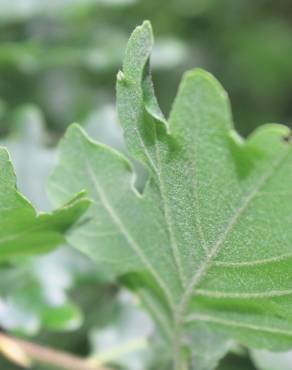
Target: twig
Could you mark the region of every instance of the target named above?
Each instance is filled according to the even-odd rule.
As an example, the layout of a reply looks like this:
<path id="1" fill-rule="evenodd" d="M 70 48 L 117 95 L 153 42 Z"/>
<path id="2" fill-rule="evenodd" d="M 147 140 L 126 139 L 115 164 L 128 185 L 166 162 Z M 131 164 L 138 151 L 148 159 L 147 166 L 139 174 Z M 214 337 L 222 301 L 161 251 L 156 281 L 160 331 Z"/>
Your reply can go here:
<path id="1" fill-rule="evenodd" d="M 66 352 L 50 348 L 21 339 L 15 337 L 5 333 L 0 333 L 0 350 L 6 357 L 24 367 L 29 368 L 31 367 L 31 363 L 36 362 L 52 365 L 64 370 L 111 370 L 111 369 L 91 364 L 88 359 L 79 357 Z"/>

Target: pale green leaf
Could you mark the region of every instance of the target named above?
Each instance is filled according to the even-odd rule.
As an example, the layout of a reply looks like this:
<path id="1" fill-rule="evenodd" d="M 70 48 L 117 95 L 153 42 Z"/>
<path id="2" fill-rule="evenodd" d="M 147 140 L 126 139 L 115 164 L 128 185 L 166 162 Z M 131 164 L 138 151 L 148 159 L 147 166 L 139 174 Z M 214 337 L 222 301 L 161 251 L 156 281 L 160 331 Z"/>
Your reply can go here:
<path id="1" fill-rule="evenodd" d="M 11 258 L 17 256 L 45 252 L 54 248 L 64 241 L 64 235 L 86 210 L 89 204 L 88 200 L 84 197 L 84 193 L 79 194 L 63 207 L 51 213 L 44 213 L 38 214 L 31 204 L 17 191 L 15 183 L 16 181 L 14 171 L 10 159 L 6 150 L 0 147 L 0 260 Z"/>
<path id="2" fill-rule="evenodd" d="M 80 308 L 71 299 L 69 294 L 71 290 L 80 284 L 80 280 L 84 279 L 88 280 L 93 274 L 97 275 L 93 268 L 93 264 L 86 257 L 75 250 L 63 247 L 41 256 L 22 259 L 17 263 L 4 266 L 0 268 L 0 323 L 3 328 L 31 335 L 38 333 L 42 327 L 52 330 L 73 330 L 80 326 L 83 318 Z"/>
<path id="3" fill-rule="evenodd" d="M 229 340 L 221 333 L 217 331 L 213 331 L 211 327 L 210 329 L 206 323 L 202 323 L 202 325 L 197 327 L 195 331 L 191 330 L 188 337 L 188 343 L 191 350 L 192 355 L 192 359 L 191 363 L 193 368 L 197 370 L 211 370 L 216 369 L 220 361 L 231 349 L 233 344 L 232 340 Z"/>
<path id="4" fill-rule="evenodd" d="M 138 193 L 133 185 L 135 180 L 130 163 L 120 154 L 103 145 L 93 142 L 76 124 L 70 128 L 61 144 L 60 163 L 52 178 L 50 188 L 52 196 L 58 204 L 67 200 L 71 194 L 85 187 L 94 202 L 88 214 L 93 220 L 71 234 L 69 242 L 118 274 L 137 272 L 126 282 L 141 291 L 146 291 L 155 319 L 174 342 L 174 357 L 177 369 L 184 370 L 184 361 L 189 362 L 187 351 L 180 351 L 187 342 L 188 330 L 198 328 L 204 323 L 213 330 L 218 330 L 248 345 L 271 348 L 292 348 L 291 283 L 292 237 L 291 218 L 292 196 L 292 165 L 291 134 L 289 128 L 275 124 L 263 125 L 246 140 L 240 138 L 233 127 L 229 103 L 226 93 L 213 76 L 203 70 L 193 70 L 184 75 L 169 118 L 165 119 L 156 101 L 150 76 L 149 61 L 153 40 L 150 23 L 146 22 L 135 30 L 129 41 L 122 71 L 118 72 L 117 95 L 118 110 L 128 149 L 134 158 L 140 160 L 149 171 L 149 180 L 142 194 Z"/>

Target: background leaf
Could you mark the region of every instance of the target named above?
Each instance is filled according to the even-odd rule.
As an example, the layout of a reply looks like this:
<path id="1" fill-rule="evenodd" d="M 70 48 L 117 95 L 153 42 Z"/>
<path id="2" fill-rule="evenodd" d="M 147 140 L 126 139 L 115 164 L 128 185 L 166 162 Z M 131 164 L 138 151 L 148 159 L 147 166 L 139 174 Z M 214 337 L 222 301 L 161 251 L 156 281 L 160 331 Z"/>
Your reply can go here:
<path id="1" fill-rule="evenodd" d="M 49 174 L 51 173 L 55 164 L 55 150 L 49 146 L 49 136 L 45 129 L 45 124 L 43 115 L 37 107 L 32 105 L 24 105 L 13 112 L 11 120 L 12 131 L 9 136 L 1 141 L 1 145 L 7 148 L 11 157 L 16 170 L 18 186 L 25 196 L 29 198 L 32 202 L 39 210 L 46 211 L 50 210 L 51 206 L 47 197 L 46 190 L 46 185 Z"/>
<path id="2" fill-rule="evenodd" d="M 153 324 L 149 317 L 135 304 L 134 299 L 128 292 L 122 292 L 117 299 L 117 313 L 109 325 L 104 327 L 103 329 L 99 328 L 96 330 L 92 329 L 90 335 L 91 345 L 93 350 L 92 357 L 92 363 L 112 363 L 120 366 L 124 369 L 135 370 L 148 368 L 153 361 L 153 353 L 151 353 L 151 347 L 150 343 L 154 330 Z"/>
<path id="3" fill-rule="evenodd" d="M 291 358 L 292 354 L 291 351 L 287 352 L 271 352 L 264 350 L 253 350 L 251 356 L 256 367 L 261 370 L 289 370 L 291 367 Z"/>

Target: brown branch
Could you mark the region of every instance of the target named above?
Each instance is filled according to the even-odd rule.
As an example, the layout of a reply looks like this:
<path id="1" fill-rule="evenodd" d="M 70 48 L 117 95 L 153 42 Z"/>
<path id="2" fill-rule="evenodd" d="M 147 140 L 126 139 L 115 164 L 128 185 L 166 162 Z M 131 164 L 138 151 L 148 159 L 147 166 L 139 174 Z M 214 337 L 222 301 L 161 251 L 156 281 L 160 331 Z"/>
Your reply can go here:
<path id="1" fill-rule="evenodd" d="M 88 360 L 63 351 L 58 350 L 39 345 L 26 340 L 20 339 L 2 332 L 0 334 L 0 351 L 9 359 L 27 368 L 31 367 L 31 363 L 36 362 L 52 365 L 64 370 L 111 370 L 108 368 L 102 367 L 90 364 Z"/>

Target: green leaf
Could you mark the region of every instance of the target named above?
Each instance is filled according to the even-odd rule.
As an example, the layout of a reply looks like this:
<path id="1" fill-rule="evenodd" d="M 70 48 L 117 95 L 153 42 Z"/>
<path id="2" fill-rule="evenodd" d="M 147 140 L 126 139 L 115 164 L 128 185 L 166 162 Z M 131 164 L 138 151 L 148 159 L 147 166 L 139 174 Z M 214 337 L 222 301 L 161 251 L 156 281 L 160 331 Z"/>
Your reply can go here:
<path id="1" fill-rule="evenodd" d="M 16 256 L 46 252 L 56 247 L 64 241 L 64 235 L 70 228 L 75 223 L 88 207 L 89 201 L 85 198 L 84 193 L 80 193 L 63 207 L 51 213 L 44 213 L 38 214 L 30 203 L 17 190 L 15 184 L 15 174 L 8 154 L 5 149 L 0 148 L 0 260 L 11 258 Z"/>
<path id="2" fill-rule="evenodd" d="M 50 192 L 57 204 L 66 201 L 71 194 L 83 188 L 88 191 L 94 203 L 89 212 L 92 220 L 78 230 L 74 230 L 69 239 L 70 243 L 118 274 L 137 272 L 126 282 L 149 298 L 153 316 L 174 343 L 174 357 L 177 369 L 183 369 L 184 361 L 189 362 L 188 351 L 182 350 L 190 329 L 196 330 L 204 323 L 214 331 L 218 330 L 248 345 L 275 349 L 292 347 L 291 250 L 292 233 L 291 222 L 291 192 L 292 170 L 291 134 L 288 127 L 272 124 L 262 126 L 244 141 L 233 128 L 228 98 L 220 84 L 207 72 L 200 70 L 188 71 L 183 78 L 169 118 L 165 120 L 154 95 L 149 66 L 149 60 L 153 42 L 152 31 L 148 21 L 136 29 L 129 40 L 122 71 L 118 72 L 117 95 L 119 115 L 128 148 L 134 158 L 140 160 L 149 171 L 149 179 L 142 194 L 138 193 L 134 186 L 135 177 L 130 162 L 117 152 L 90 140 L 77 125 L 71 126 L 61 144 L 59 164 L 51 180 Z"/>

